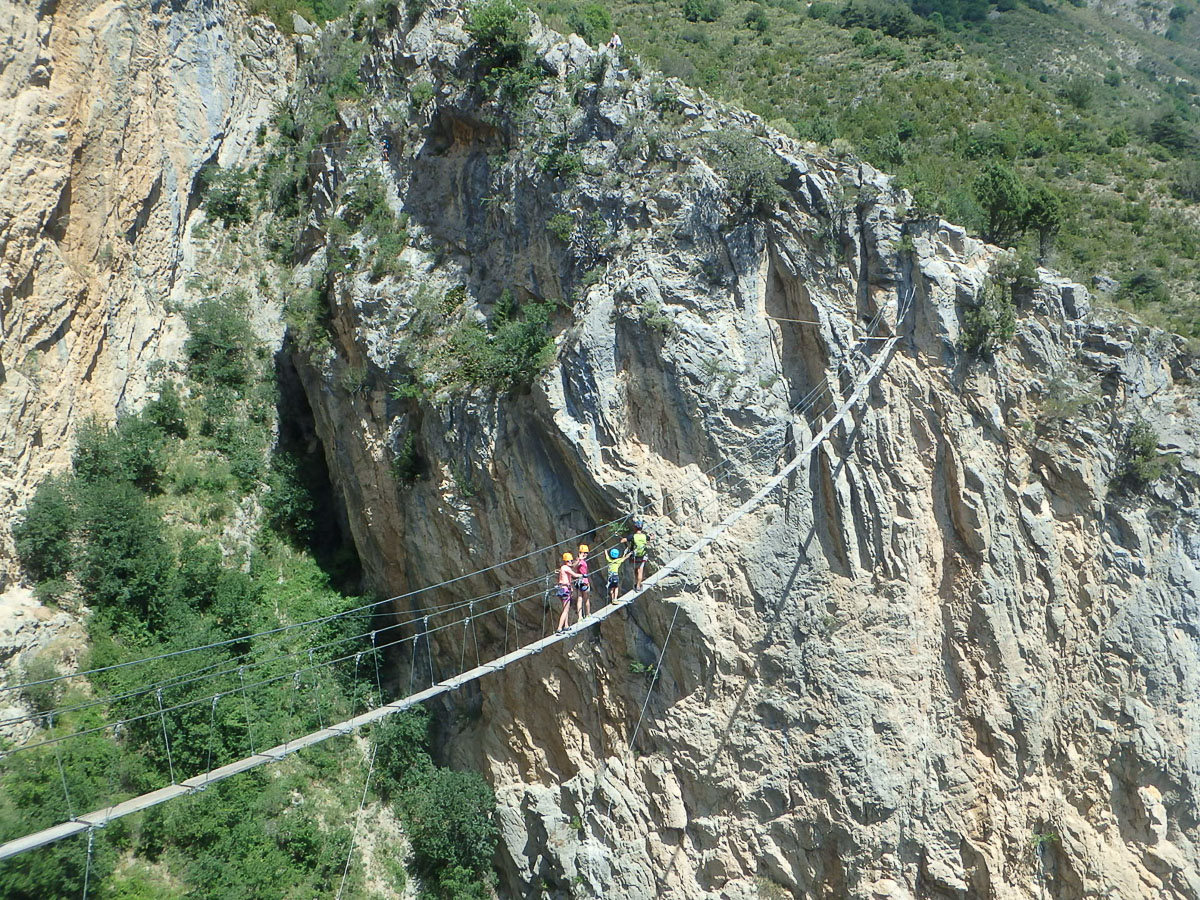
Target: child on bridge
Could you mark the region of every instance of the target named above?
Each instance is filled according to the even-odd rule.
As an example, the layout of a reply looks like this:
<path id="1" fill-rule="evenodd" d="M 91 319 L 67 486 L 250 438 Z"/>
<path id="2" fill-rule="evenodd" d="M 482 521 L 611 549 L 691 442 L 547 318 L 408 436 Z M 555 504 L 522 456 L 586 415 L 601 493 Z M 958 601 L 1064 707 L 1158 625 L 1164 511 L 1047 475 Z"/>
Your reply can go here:
<path id="1" fill-rule="evenodd" d="M 572 579 L 578 579 L 580 575 L 579 571 L 571 565 L 574 559 L 573 554 L 565 551 L 562 555 L 562 562 L 558 571 L 558 582 L 556 593 L 562 604 L 562 609 L 556 631 L 562 631 L 568 627 L 572 593 Z"/>

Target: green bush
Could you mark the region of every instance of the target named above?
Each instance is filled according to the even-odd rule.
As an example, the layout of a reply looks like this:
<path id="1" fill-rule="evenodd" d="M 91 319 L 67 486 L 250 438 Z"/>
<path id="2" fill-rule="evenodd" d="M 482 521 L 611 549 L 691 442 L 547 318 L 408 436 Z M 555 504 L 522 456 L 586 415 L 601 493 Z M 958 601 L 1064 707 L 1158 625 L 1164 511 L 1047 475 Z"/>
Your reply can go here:
<path id="1" fill-rule="evenodd" d="M 284 320 L 288 327 L 288 334 L 300 351 L 310 356 L 319 356 L 329 352 L 331 348 L 330 329 L 331 315 L 323 278 L 320 283 L 307 288 L 299 287 L 286 294 L 284 305 Z"/>
<path id="2" fill-rule="evenodd" d="M 94 420 L 86 421 L 78 430 L 73 458 L 74 473 L 81 482 L 91 484 L 112 481 L 126 481 L 146 491 L 157 491 L 165 461 L 164 432 L 144 415 L 134 415 L 121 420 L 110 430 Z"/>
<path id="3" fill-rule="evenodd" d="M 1125 435 L 1118 454 L 1116 470 L 1112 482 L 1114 488 L 1138 492 L 1163 476 L 1167 472 L 1168 457 L 1158 452 L 1159 438 L 1156 431 L 1142 419 L 1131 425 Z"/>
<path id="4" fill-rule="evenodd" d="M 423 707 L 416 707 L 387 718 L 376 725 L 372 734 L 375 750 L 376 787 L 385 798 L 398 799 L 405 788 L 427 778 L 434 767 L 428 751 L 430 722 L 429 712 Z"/>
<path id="5" fill-rule="evenodd" d="M 547 222 L 547 230 L 561 241 L 565 243 L 569 242 L 575 227 L 575 221 L 573 217 L 566 213 L 558 213 L 551 217 Z"/>
<path id="6" fill-rule="evenodd" d="M 1144 269 L 1133 274 L 1123 282 L 1117 295 L 1128 302 L 1137 310 L 1153 304 L 1163 304 L 1170 298 L 1161 280 L 1153 271 Z"/>
<path id="7" fill-rule="evenodd" d="M 994 162 L 988 164 L 973 182 L 974 193 L 985 214 L 984 236 L 990 241 L 1005 246 L 1010 246 L 1023 230 L 1028 203 L 1028 192 L 1018 176 L 1011 167 L 1002 163 Z"/>
<path id="8" fill-rule="evenodd" d="M 187 429 L 183 409 L 183 404 L 177 388 L 173 382 L 164 381 L 159 384 L 157 398 L 146 405 L 142 413 L 143 418 L 160 430 L 163 434 L 178 438 L 187 438 Z"/>
<path id="9" fill-rule="evenodd" d="M 491 333 L 473 320 L 459 326 L 450 339 L 451 353 L 459 363 L 458 374 L 467 382 L 484 385 L 497 390 L 525 389 L 549 363 L 553 345 L 549 329 L 552 304 L 533 302 L 524 305 L 517 316 L 497 316 Z"/>
<path id="10" fill-rule="evenodd" d="M 247 316 L 248 299 L 244 292 L 235 291 L 203 300 L 189 309 L 186 314 L 190 334 L 184 346 L 190 376 L 203 385 L 221 385 L 233 388 L 246 388 L 250 382 L 252 371 L 252 362 L 257 341 Z"/>
<path id="11" fill-rule="evenodd" d="M 607 8 L 599 3 L 591 2 L 571 10 L 567 17 L 567 26 L 577 33 L 592 45 L 602 44 L 608 39 L 613 29 L 611 16 Z"/>
<path id="12" fill-rule="evenodd" d="M 991 358 L 995 352 L 1010 342 L 1015 334 L 1016 314 L 1007 292 L 994 283 L 989 283 L 984 289 L 977 306 L 965 310 L 961 342 L 962 348 L 968 353 L 981 358 Z"/>
<path id="13" fill-rule="evenodd" d="M 226 169 L 214 163 L 204 167 L 199 174 L 202 191 L 202 202 L 209 216 L 222 222 L 225 228 L 235 225 L 248 223 L 252 217 L 251 172 L 234 168 Z"/>
<path id="14" fill-rule="evenodd" d="M 471 7 L 467 15 L 466 30 L 476 41 L 482 62 L 487 70 L 520 68 L 528 55 L 529 20 L 526 11 L 512 0 L 483 0 Z"/>
<path id="15" fill-rule="evenodd" d="M 724 12 L 724 0 L 684 0 L 682 11 L 685 18 L 691 22 L 716 22 Z"/>
<path id="16" fill-rule="evenodd" d="M 436 884 L 433 895 L 444 900 L 457 900 L 461 895 L 446 890 L 451 885 L 460 885 L 464 882 L 481 884 L 490 868 L 498 837 L 498 830 L 494 821 L 495 798 L 491 789 L 478 773 L 435 769 L 428 776 L 408 788 L 400 802 L 407 834 L 413 850 L 414 866 L 429 886 Z"/>
<path id="17" fill-rule="evenodd" d="M 786 164 L 750 133 L 735 129 L 726 129 L 711 135 L 710 157 L 719 174 L 725 179 L 730 193 L 748 209 L 759 212 L 768 212 L 787 196 L 779 183 L 787 174 Z"/>
<path id="18" fill-rule="evenodd" d="M 764 34 L 770 27 L 769 19 L 765 9 L 761 4 L 755 3 L 745 15 L 743 20 L 743 24 L 760 34 Z"/>
<path id="19" fill-rule="evenodd" d="M 55 708 L 61 693 L 63 681 L 50 681 L 60 675 L 58 667 L 48 654 L 40 654 L 25 662 L 21 668 L 21 682 L 26 685 L 21 691 L 21 696 L 35 713 L 45 713 Z"/>
<path id="20" fill-rule="evenodd" d="M 62 578 L 71 571 L 73 560 L 72 536 L 76 525 L 76 515 L 70 488 L 70 479 L 61 476 L 49 479 L 41 484 L 13 529 L 15 548 L 21 563 L 32 578 L 38 582 Z"/>
<path id="21" fill-rule="evenodd" d="M 418 449 L 414 431 L 408 431 L 403 442 L 393 456 L 391 468 L 394 477 L 404 486 L 411 486 L 426 475 L 428 470 L 428 465 L 424 457 Z"/>
<path id="22" fill-rule="evenodd" d="M 541 170 L 554 177 L 572 178 L 583 172 L 583 162 L 582 155 L 577 151 L 570 151 L 568 143 L 568 135 L 560 134 L 552 138 L 550 150 L 539 159 L 538 163 Z"/>
<path id="23" fill-rule="evenodd" d="M 248 9 L 252 14 L 265 16 L 270 19 L 286 34 L 293 34 L 292 12 L 298 13 L 310 23 L 321 24 L 340 17 L 348 11 L 351 5 L 350 0 L 248 0 Z"/>
<path id="24" fill-rule="evenodd" d="M 81 486 L 79 493 L 79 522 L 81 545 L 77 563 L 77 574 L 85 601 L 98 610 L 111 613 L 118 624 L 144 624 L 159 625 L 174 573 L 174 558 L 166 542 L 162 523 L 141 492 L 129 483 L 120 481 L 101 481 Z"/>
<path id="25" fill-rule="evenodd" d="M 886 2 L 888 0 L 851 0 L 832 16 L 833 23 L 840 27 L 851 30 L 863 27 L 899 38 L 914 37 L 929 33 L 931 28 L 903 4 Z"/>
<path id="26" fill-rule="evenodd" d="M 312 463 L 291 452 L 280 450 L 272 455 L 267 480 L 267 489 L 262 500 L 265 521 L 275 532 L 287 538 L 297 547 L 307 546 L 315 530 L 314 516 L 316 509 L 316 502 L 310 487 L 313 477 L 302 477 L 305 470 L 311 467 Z"/>
<path id="27" fill-rule="evenodd" d="M 411 100 L 414 106 L 419 109 L 428 104 L 435 97 L 435 88 L 433 84 L 428 81 L 423 80 L 415 82 L 411 85 L 409 91 Z"/>

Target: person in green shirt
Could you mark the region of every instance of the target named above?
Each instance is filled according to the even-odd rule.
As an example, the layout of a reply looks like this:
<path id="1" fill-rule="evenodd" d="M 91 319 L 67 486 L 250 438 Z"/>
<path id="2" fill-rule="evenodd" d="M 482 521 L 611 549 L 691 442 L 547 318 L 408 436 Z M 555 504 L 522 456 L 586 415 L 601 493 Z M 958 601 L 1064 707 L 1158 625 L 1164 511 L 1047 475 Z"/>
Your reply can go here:
<path id="1" fill-rule="evenodd" d="M 631 543 L 632 550 L 631 554 L 635 565 L 635 589 L 641 589 L 646 561 L 648 554 L 648 545 L 651 537 L 644 531 L 644 521 L 640 518 L 635 518 L 632 522 L 633 531 L 630 538 L 623 538 L 622 543 Z"/>

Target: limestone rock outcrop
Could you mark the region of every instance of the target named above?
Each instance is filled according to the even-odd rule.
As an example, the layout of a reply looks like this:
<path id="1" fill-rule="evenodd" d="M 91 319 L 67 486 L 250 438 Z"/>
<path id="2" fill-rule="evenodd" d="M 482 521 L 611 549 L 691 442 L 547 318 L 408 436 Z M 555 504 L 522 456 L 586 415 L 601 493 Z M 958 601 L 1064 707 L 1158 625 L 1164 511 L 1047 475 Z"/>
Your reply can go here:
<path id="1" fill-rule="evenodd" d="M 502 896 L 706 898 L 1200 897 L 1197 690 L 1200 686 L 1197 362 L 1186 342 L 1093 309 L 1085 290 L 1044 270 L 1018 290 L 1015 337 L 985 360 L 962 351 L 970 311 L 1003 285 L 1001 254 L 949 223 L 913 217 L 906 193 L 861 161 L 826 157 L 766 129 L 759 120 L 534 25 L 535 58 L 549 79 L 485 87 L 457 5 L 407 10 L 365 37 L 362 73 L 371 100 L 344 104 L 311 163 L 314 212 L 302 223 L 302 266 L 327 278 L 328 351 L 290 351 L 372 589 L 392 595 L 519 556 L 522 561 L 418 599 L 427 607 L 530 582 L 477 631 L 441 630 L 430 657 L 392 659 L 395 684 L 525 640 L 547 627 L 543 585 L 556 553 L 527 553 L 645 507 L 659 563 L 752 493 L 816 430 L 870 364 L 883 334 L 901 337 L 876 387 L 799 473 L 706 555 L 589 639 L 548 652 L 459 694 L 441 718 L 447 756 L 487 772 L 500 798 Z M 176 359 L 185 330 L 173 308 L 198 267 L 196 177 L 204 162 L 251 162 L 272 106 L 296 81 L 291 47 L 274 29 L 226 4 L 0 3 L 6 41 L 0 88 L 0 501 L 11 518 L 45 472 L 65 466 L 72 429 L 88 413 L 107 418 L 145 395 L 153 361 Z M 453 332 L 544 301 L 553 303 L 554 360 L 504 390 L 474 385 L 457 361 Z M 330 266 L 321 225 L 345 214 L 343 185 L 367 171 L 378 177 L 390 208 L 405 215 L 409 246 L 382 273 Z M 1171 465 L 1138 491 L 1116 484 L 1134 422 L 1143 420 Z M 352 135 L 389 138 L 388 158 L 346 150 Z M 521 103 L 496 103 L 496 87 L 524 93 Z M 0 564 L 12 572 L 5 528 Z"/>
<path id="2" fill-rule="evenodd" d="M 296 361 L 372 587 L 390 594 L 445 580 L 591 529 L 644 505 L 661 562 L 762 484 L 864 372 L 882 334 L 902 337 L 876 388 L 800 473 L 702 560 L 596 635 L 487 679 L 445 716 L 450 757 L 488 772 L 497 789 L 504 838 L 502 895 L 702 898 L 1200 897 L 1196 819 L 1198 647 L 1196 361 L 1183 341 L 1092 310 L 1086 290 L 1044 271 L 1017 291 L 1016 337 L 989 361 L 962 352 L 969 311 L 1003 280 L 1000 253 L 948 223 L 911 218 L 906 194 L 864 163 L 822 157 L 668 80 L 639 78 L 621 61 L 534 30 L 544 67 L 563 77 L 535 88 L 519 112 L 498 108 L 471 84 L 473 53 L 453 8 L 426 11 L 412 28 L 378 36 L 367 55 L 380 125 L 394 137 L 391 159 L 377 166 L 412 238 L 399 276 L 335 275 L 330 300 L 332 351 Z M 525 392 L 451 386 L 409 334 L 436 307 L 445 327 L 492 319 L 509 293 L 519 304 L 556 300 L 554 362 Z M 531 598 L 473 633 L 448 627 L 433 641 L 439 673 L 545 627 L 541 580 L 557 562 L 550 550 L 420 599 L 428 607 L 532 581 Z M 1141 493 L 1115 487 L 1127 425 L 1145 419 L 1175 466 Z M 738 173 L 776 164 L 786 194 L 776 204 L 742 186 Z M 746 156 L 730 161 L 728 131 L 758 135 Z M 401 452 L 425 466 L 402 481 L 393 463 Z M 331 153 L 329 184 L 355 174 Z M 431 85 L 428 106 L 409 100 L 408 85 Z M 426 663 L 397 658 L 398 681 Z"/>
<path id="3" fill-rule="evenodd" d="M 198 172 L 205 163 L 236 164 L 258 153 L 254 139 L 289 86 L 296 59 L 290 44 L 265 20 L 248 18 L 234 3 L 164 4 L 154 1 L 46 0 L 40 3 L 1 0 L 0 11 L 0 231 L 0 510 L 0 587 L 15 574 L 10 534 L 12 521 L 45 474 L 66 467 L 76 426 L 91 415 L 110 422 L 119 410 L 139 407 L 151 382 L 153 364 L 176 361 L 186 329 L 176 311 L 192 271 L 189 226 L 199 198 Z"/>

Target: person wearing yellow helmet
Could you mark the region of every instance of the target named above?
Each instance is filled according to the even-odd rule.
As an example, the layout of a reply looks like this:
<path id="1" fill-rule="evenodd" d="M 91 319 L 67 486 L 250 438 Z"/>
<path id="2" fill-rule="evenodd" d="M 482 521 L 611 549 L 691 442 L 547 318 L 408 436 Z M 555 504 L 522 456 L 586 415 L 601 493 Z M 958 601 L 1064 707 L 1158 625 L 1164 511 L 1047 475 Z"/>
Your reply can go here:
<path id="1" fill-rule="evenodd" d="M 563 552 L 562 561 L 558 571 L 558 582 L 556 593 L 562 604 L 562 609 L 556 631 L 561 631 L 568 627 L 572 593 L 572 579 L 576 579 L 580 576 L 578 570 L 571 565 L 574 559 L 572 552 Z"/>
<path id="2" fill-rule="evenodd" d="M 580 575 L 574 583 L 576 594 L 576 606 L 577 620 L 582 618 L 585 614 L 584 609 L 586 604 L 586 615 L 591 615 L 590 594 L 590 580 L 588 576 L 588 562 L 587 555 L 590 551 L 589 545 L 580 543 L 578 561 L 576 567 Z"/>

